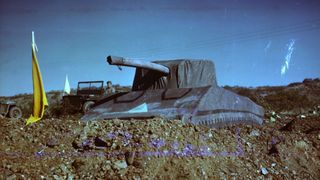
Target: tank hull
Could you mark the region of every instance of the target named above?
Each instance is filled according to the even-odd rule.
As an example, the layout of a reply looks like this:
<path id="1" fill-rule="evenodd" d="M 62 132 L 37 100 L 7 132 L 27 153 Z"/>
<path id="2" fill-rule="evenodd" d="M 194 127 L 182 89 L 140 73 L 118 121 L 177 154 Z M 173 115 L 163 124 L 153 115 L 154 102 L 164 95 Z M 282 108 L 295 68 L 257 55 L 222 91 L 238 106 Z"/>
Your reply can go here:
<path id="1" fill-rule="evenodd" d="M 169 119 L 180 119 L 185 123 L 189 123 L 197 125 L 203 125 L 211 127 L 218 127 L 231 124 L 244 123 L 262 124 L 263 121 L 264 111 L 262 107 L 256 104 L 246 97 L 241 96 L 220 87 L 212 86 L 206 86 L 208 87 L 187 88 L 165 89 L 161 89 L 138 91 L 134 91 L 127 93 L 117 94 L 113 96 L 106 97 L 97 102 L 93 108 L 82 117 L 82 120 L 87 121 L 108 119 L 112 119 L 116 118 L 121 119 L 140 119 L 156 117 L 163 117 Z"/>

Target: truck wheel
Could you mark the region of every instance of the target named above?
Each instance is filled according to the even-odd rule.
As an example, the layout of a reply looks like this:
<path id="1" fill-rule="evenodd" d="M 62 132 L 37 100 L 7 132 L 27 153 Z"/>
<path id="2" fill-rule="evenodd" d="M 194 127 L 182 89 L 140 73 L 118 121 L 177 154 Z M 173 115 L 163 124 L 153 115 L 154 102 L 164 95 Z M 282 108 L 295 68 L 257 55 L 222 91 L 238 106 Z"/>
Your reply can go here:
<path id="1" fill-rule="evenodd" d="M 10 108 L 9 113 L 9 117 L 12 118 L 18 119 L 22 117 L 22 112 L 20 108 L 16 106 L 14 106 Z"/>
<path id="2" fill-rule="evenodd" d="M 88 101 L 84 103 L 82 109 L 83 112 L 85 113 L 89 111 L 95 103 L 92 101 Z"/>

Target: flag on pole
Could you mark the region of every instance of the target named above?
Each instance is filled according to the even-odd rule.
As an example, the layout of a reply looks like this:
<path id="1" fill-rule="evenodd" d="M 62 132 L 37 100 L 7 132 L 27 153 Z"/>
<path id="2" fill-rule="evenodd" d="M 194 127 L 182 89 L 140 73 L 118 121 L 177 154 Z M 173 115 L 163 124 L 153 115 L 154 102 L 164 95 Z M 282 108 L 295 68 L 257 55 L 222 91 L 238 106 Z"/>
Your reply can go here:
<path id="1" fill-rule="evenodd" d="M 48 104 L 42 80 L 41 74 L 36 55 L 37 46 L 36 46 L 34 38 L 34 33 L 32 30 L 32 69 L 33 89 L 33 112 L 29 118 L 26 123 L 28 126 L 28 124 L 36 122 L 40 120 L 43 116 L 45 108 Z"/>
<path id="2" fill-rule="evenodd" d="M 70 86 L 68 78 L 68 75 L 66 75 L 66 77 L 64 89 L 64 94 L 70 94 L 70 90 L 71 92 L 70 87 Z"/>

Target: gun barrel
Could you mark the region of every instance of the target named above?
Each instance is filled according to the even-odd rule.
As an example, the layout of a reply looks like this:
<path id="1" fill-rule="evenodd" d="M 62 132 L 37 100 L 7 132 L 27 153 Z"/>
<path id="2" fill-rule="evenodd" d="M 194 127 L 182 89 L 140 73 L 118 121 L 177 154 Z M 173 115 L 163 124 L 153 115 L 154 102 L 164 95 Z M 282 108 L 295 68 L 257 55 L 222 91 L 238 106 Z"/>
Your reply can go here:
<path id="1" fill-rule="evenodd" d="M 142 61 L 140 60 L 135 60 L 127 59 L 122 57 L 114 56 L 108 56 L 107 58 L 107 62 L 111 65 L 116 65 L 132 67 L 136 67 L 153 70 L 160 72 L 166 75 L 168 75 L 170 71 L 168 67 L 155 63 Z"/>

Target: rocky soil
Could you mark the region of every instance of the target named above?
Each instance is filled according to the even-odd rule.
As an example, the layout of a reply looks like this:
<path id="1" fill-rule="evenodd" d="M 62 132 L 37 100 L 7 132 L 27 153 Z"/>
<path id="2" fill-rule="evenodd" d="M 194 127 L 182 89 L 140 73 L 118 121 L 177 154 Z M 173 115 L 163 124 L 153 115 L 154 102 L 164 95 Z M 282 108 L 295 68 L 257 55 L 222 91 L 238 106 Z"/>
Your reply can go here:
<path id="1" fill-rule="evenodd" d="M 231 90 L 248 97 L 266 108 L 266 112 L 263 126 L 249 125 L 237 125 L 216 129 L 185 124 L 178 120 L 157 118 L 146 120 L 120 120 L 98 121 L 86 123 L 80 121 L 80 115 L 65 115 L 57 117 L 49 113 L 46 118 L 36 123 L 26 126 L 22 119 L 18 120 L 0 117 L 0 133 L 1 137 L 0 154 L 0 179 L 320 179 L 320 100 L 320 82 L 316 79 L 290 85 L 286 87 L 267 87 L 253 88 L 225 87 Z"/>

